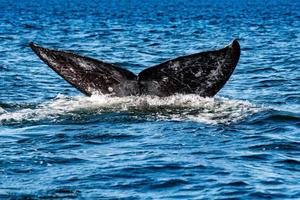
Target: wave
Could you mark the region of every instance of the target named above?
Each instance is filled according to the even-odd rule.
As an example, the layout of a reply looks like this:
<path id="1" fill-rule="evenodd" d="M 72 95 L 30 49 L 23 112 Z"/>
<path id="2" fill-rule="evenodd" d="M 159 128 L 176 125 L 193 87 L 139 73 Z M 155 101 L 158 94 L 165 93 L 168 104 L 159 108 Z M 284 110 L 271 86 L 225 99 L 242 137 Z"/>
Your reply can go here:
<path id="1" fill-rule="evenodd" d="M 34 106 L 34 108 L 30 107 L 8 112 L 0 107 L 0 124 L 11 124 L 22 123 L 27 121 L 32 122 L 37 122 L 43 120 L 54 122 L 60 121 L 64 119 L 64 117 L 84 117 L 108 113 L 130 113 L 137 117 L 145 116 L 152 119 L 159 120 L 176 120 L 180 121 L 187 120 L 210 124 L 228 124 L 240 121 L 249 116 L 262 110 L 262 109 L 246 101 L 226 99 L 221 97 L 215 98 L 204 98 L 197 95 L 183 95 L 180 94 L 167 97 L 145 96 L 112 97 L 105 95 L 94 95 L 90 97 L 81 96 L 69 97 L 59 95 L 55 98 L 49 101 Z"/>

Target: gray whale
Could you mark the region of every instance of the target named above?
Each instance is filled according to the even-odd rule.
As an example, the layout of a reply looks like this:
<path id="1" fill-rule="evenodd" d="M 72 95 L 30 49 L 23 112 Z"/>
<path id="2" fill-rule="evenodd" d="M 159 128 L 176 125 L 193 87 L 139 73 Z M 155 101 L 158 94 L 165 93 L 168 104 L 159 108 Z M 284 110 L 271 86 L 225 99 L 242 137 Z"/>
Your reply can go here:
<path id="1" fill-rule="evenodd" d="M 114 65 L 91 58 L 64 51 L 53 50 L 39 46 L 31 42 L 30 47 L 45 63 L 68 82 L 84 94 L 90 96 L 94 93 L 109 94 L 120 97 L 134 95 L 146 95 L 169 96 L 175 94 L 197 94 L 204 97 L 212 97 L 223 87 L 230 77 L 234 70 L 238 62 L 240 55 L 240 45 L 236 39 L 227 46 L 222 49 L 192 54 L 175 58 L 154 66 L 145 69 L 136 75 L 128 70 Z"/>

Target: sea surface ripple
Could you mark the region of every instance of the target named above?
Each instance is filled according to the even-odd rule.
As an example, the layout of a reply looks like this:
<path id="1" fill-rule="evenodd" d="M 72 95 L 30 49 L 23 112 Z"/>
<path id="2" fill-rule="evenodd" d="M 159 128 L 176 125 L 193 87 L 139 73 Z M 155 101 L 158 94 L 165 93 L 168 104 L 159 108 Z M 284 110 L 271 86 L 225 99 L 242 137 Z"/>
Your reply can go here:
<path id="1" fill-rule="evenodd" d="M 217 199 L 299 199 L 300 195 L 300 14 L 300 2 L 288 0 L 252 1 L 214 0 L 166 0 L 140 1 L 110 0 L 62 1 L 30 0 L 22 1 L 0 0 L 0 195 L 0 199 Z M 84 96 L 66 82 L 37 58 L 27 45 L 32 41 L 46 47 L 68 50 L 118 65 L 137 73 L 146 68 L 178 56 L 214 49 L 221 48 L 235 38 L 239 40 L 242 49 L 240 61 L 232 77 L 215 98 L 203 98 L 196 95 L 176 95 L 162 98 L 154 96 L 125 97 L 121 98 L 102 95 Z"/>

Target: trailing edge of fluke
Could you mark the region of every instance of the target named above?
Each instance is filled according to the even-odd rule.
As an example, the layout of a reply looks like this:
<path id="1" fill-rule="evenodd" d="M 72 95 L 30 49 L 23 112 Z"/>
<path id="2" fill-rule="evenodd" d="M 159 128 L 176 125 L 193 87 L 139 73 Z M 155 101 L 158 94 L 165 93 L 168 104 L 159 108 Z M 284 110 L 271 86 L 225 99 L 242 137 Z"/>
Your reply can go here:
<path id="1" fill-rule="evenodd" d="M 58 74 L 84 94 L 90 96 L 95 93 L 106 94 L 110 94 L 116 96 L 146 95 L 169 96 L 175 94 L 197 94 L 204 97 L 212 97 L 223 87 L 233 72 L 238 62 L 240 55 L 240 45 L 236 39 L 227 46 L 221 49 L 212 51 L 202 52 L 176 58 L 145 69 L 136 75 L 128 70 L 114 65 L 91 58 L 74 54 L 74 53 L 49 49 L 41 47 L 33 43 L 29 44 L 31 48 L 39 57 L 43 61 Z"/>

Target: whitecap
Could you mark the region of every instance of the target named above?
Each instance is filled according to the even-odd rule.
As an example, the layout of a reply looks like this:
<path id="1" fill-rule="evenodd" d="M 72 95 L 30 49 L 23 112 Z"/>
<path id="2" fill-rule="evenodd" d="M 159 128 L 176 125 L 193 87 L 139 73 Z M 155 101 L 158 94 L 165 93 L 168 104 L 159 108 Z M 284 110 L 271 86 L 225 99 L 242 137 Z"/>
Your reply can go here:
<path id="1" fill-rule="evenodd" d="M 227 124 L 237 122 L 255 113 L 262 111 L 262 108 L 254 105 L 247 101 L 235 100 L 220 97 L 210 98 L 204 98 L 197 95 L 186 95 L 178 94 L 169 97 L 147 96 L 114 97 L 105 95 L 94 95 L 90 97 L 81 96 L 67 97 L 63 95 L 59 95 L 55 98 L 49 101 L 40 104 L 33 108 L 29 108 L 18 110 L 11 112 L 0 112 L 0 123 L 12 122 L 33 121 L 45 120 L 56 121 L 62 116 L 73 115 L 83 115 L 98 114 L 110 112 L 132 112 L 139 117 L 141 113 L 147 112 L 154 116 L 156 120 L 173 120 L 184 121 L 188 120 L 210 124 Z"/>

